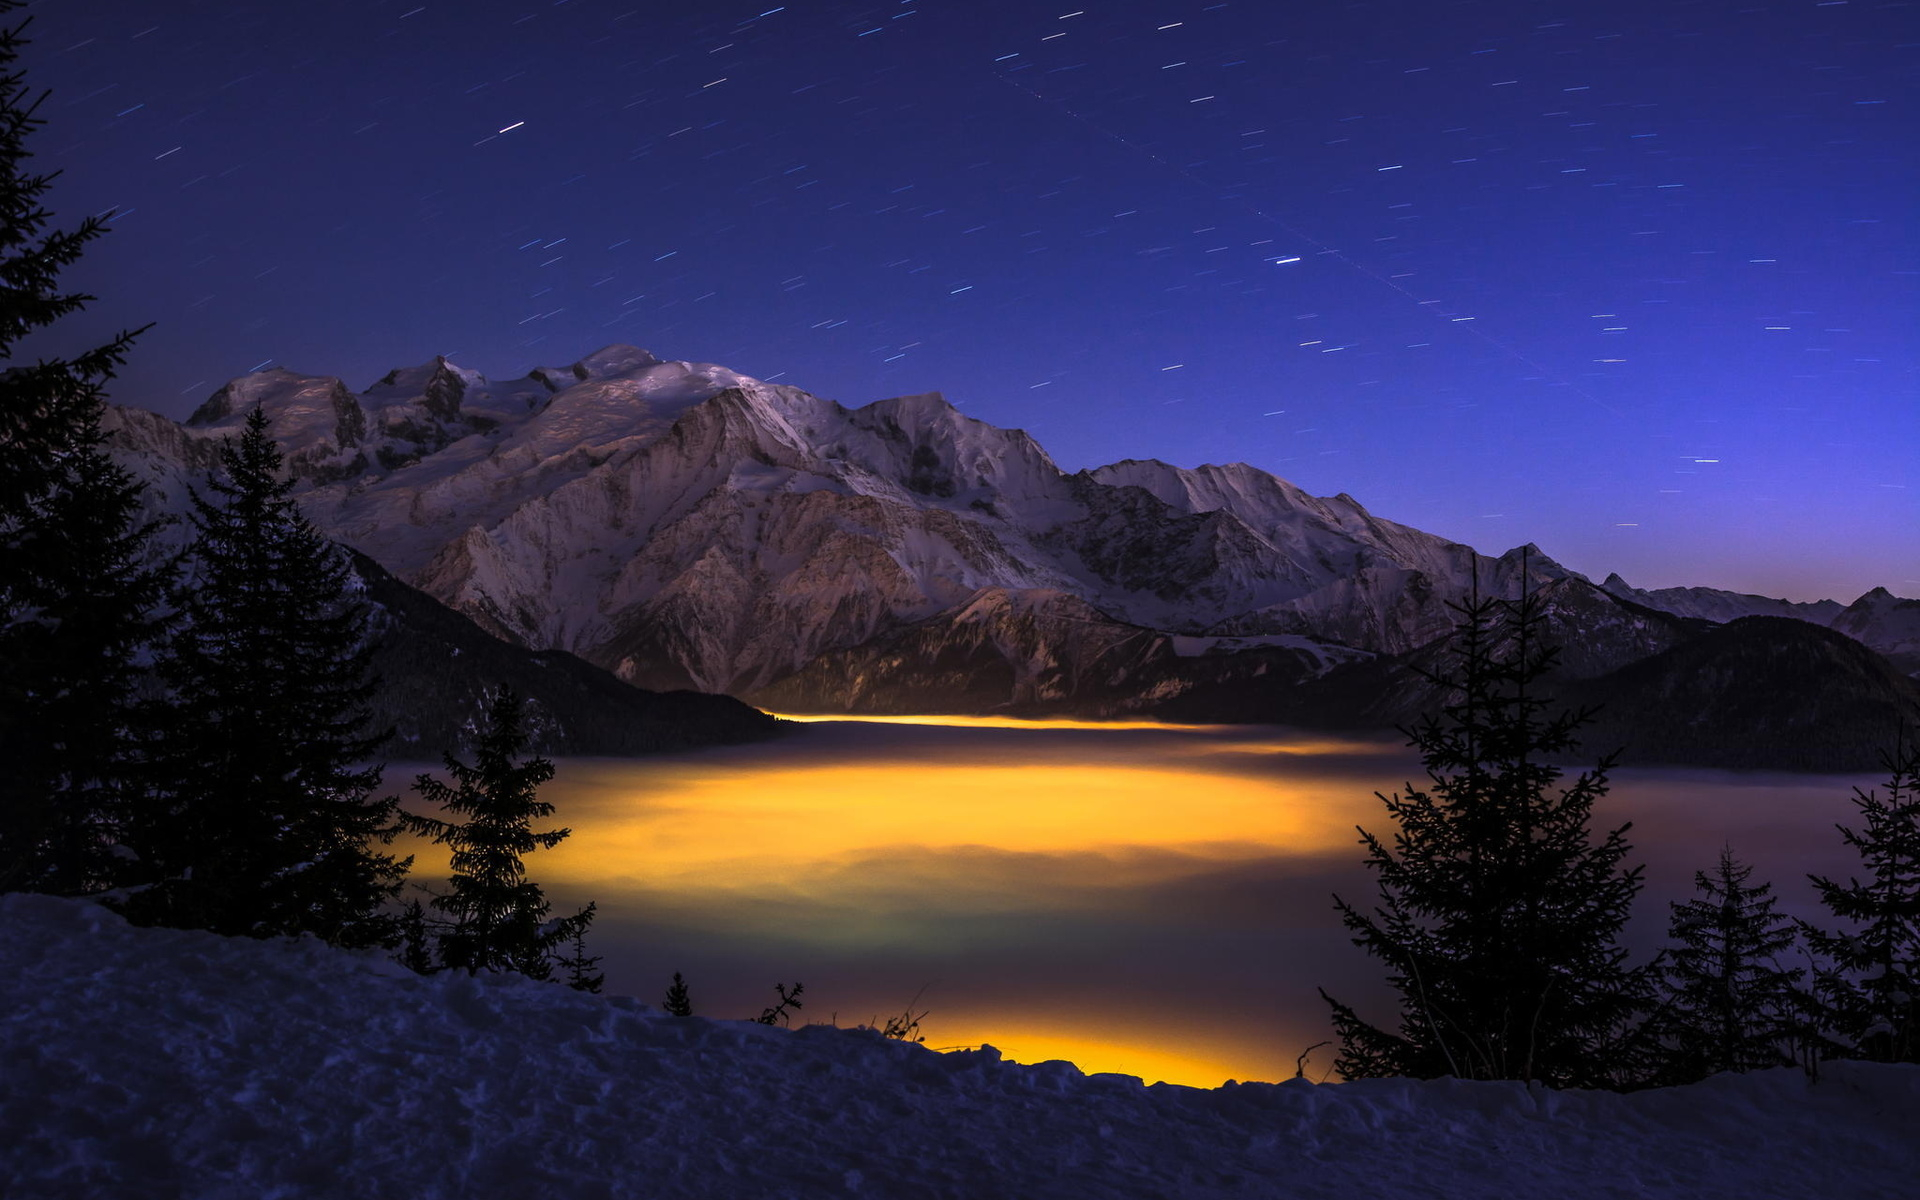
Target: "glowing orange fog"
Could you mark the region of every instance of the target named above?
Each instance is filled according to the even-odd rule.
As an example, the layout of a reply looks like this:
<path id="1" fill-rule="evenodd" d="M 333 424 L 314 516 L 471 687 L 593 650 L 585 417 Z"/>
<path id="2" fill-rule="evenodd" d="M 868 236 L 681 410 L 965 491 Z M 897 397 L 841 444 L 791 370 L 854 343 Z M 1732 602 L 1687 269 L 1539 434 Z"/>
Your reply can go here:
<path id="1" fill-rule="evenodd" d="M 1394 740 L 1358 741 L 1264 729 L 962 719 L 902 718 L 877 723 L 822 723 L 767 745 L 640 760 L 564 759 L 543 793 L 573 837 L 527 861 L 560 910 L 595 899 L 600 912 L 590 939 L 614 990 L 656 1004 L 672 971 L 686 969 L 702 1016 L 752 1017 L 769 999 L 774 978 L 805 980 L 808 1003 L 800 1018 L 849 1024 L 893 1012 L 918 991 L 928 1046 L 994 1045 L 1016 1062 L 1066 1058 L 1082 1068 L 1195 1085 L 1292 1076 L 1296 1054 L 1329 1033 L 1316 985 L 1362 1000 L 1381 972 L 1348 943 L 1328 894 L 1373 895 L 1353 826 L 1386 826 L 1374 789 L 1395 790 L 1420 768 Z M 1633 820 L 1636 860 L 1649 862 L 1647 909 L 1664 928 L 1666 900 L 1686 894 L 1694 870 L 1730 840 L 1776 881 L 1851 869 L 1833 829 L 1853 780 L 1624 772 L 1607 802 L 1606 821 Z M 444 852 L 414 843 L 420 880 L 444 872 Z M 1322 1048 L 1308 1068 L 1319 1079 L 1332 1053 Z M 400 788 L 413 771 L 395 767 L 388 787 Z"/>
<path id="2" fill-rule="evenodd" d="M 775 766 L 749 772 L 716 769 L 652 774 L 637 782 L 629 768 L 577 763 L 552 789 L 577 837 L 542 858 L 544 875 L 582 881 L 640 873 L 656 884 L 734 890 L 768 884 L 798 886 L 824 868 L 891 851 L 954 850 L 975 847 L 1026 854 L 1098 854 L 1113 860 L 1116 883 L 1129 882 L 1128 860 L 1144 849 L 1170 851 L 1209 860 L 1314 852 L 1352 843 L 1351 825 L 1326 809 L 1346 810 L 1345 798 L 1287 795 L 1267 780 L 1199 769 L 1089 764 L 1021 766 L 930 762 L 917 765 Z"/>
<path id="3" fill-rule="evenodd" d="M 1260 738 L 1258 726 L 1187 725 L 1148 720 L 1089 720 L 1061 717 L 1029 718 L 989 715 L 868 715 L 775 713 L 782 720 L 808 724 L 841 723 L 922 726 L 977 729 L 1103 731 L 1153 731 L 1167 733 L 1211 733 L 1227 735 L 1231 739 L 1192 745 L 1169 744 L 1165 751 L 1184 755 L 1237 754 L 1314 755 L 1379 753 L 1385 744 L 1397 748 L 1398 742 L 1327 737 L 1315 740 Z"/>
<path id="4" fill-rule="evenodd" d="M 932 726 L 963 728 L 1085 730 L 1221 730 L 1234 728 L 1227 726 L 1179 725 L 1149 720 L 1089 720 L 1059 717 L 1029 718 L 989 715 L 946 715 L 940 714 L 892 715 L 804 714 L 774 713 L 780 719 L 804 723 L 848 722 Z"/>
<path id="5" fill-rule="evenodd" d="M 1141 723 L 1128 732 L 1077 722 L 1013 723 L 970 718 L 945 731 L 822 726 L 767 747 L 648 760 L 564 760 L 543 793 L 573 837 L 528 859 L 529 873 L 559 897 L 599 902 L 599 935 L 613 944 L 619 923 L 645 924 L 757 963 L 855 963 L 872 975 L 922 970 L 905 963 L 946 955 L 926 1032 L 931 1046 L 992 1043 L 1018 1062 L 1068 1058 L 1083 1068 L 1212 1087 L 1227 1078 L 1277 1078 L 1305 1034 L 1281 1033 L 1285 1056 L 1248 1045 L 1246 1027 L 1189 1012 L 1176 1020 L 1084 1011 L 1016 964 L 1024 954 L 1054 959 L 1165 919 L 1157 895 L 1253 860 L 1353 855 L 1353 824 L 1378 810 L 1368 787 L 1313 768 L 1309 759 L 1355 750 L 1353 742 L 1288 740 L 1276 731 L 1179 729 Z M 810 995 L 820 995 L 820 1019 L 898 1008 L 891 990 L 872 1000 L 834 979 L 834 968 L 804 967 Z M 444 852 L 415 843 L 420 878 L 444 872 Z M 759 1002 L 716 998 L 702 1013 L 746 1016 Z M 1299 766 L 1281 777 L 1259 760 L 1276 754 Z M 676 965 L 635 961 L 635 976 L 648 978 Z M 977 1003 L 957 1003 L 954 994 L 983 988 Z M 1055 732 L 989 734 L 982 727 Z M 888 725 L 931 724 L 929 718 L 903 718 Z"/>

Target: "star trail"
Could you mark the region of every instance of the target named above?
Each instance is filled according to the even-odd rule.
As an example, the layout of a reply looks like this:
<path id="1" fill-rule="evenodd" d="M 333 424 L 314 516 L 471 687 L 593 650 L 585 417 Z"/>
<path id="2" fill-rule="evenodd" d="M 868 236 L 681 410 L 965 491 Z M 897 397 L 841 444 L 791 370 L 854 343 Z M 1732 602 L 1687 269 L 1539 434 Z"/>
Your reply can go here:
<path id="1" fill-rule="evenodd" d="M 1641 587 L 1695 584 L 1843 602 L 1876 585 L 1920 596 L 1914 101 L 1920 24 L 1910 3 L 1234 2 L 639 4 L 631 0 L 331 0 L 299 6 L 185 0 L 41 0 L 25 67 L 51 93 L 35 165 L 63 172 L 51 196 L 61 221 L 114 209 L 113 231 L 67 277 L 101 299 L 43 348 L 155 321 L 116 386 L 116 399 L 182 417 L 229 377 L 269 365 L 342 376 L 352 388 L 441 352 L 495 377 L 570 362 L 611 341 L 725 366 L 852 404 L 937 389 L 977 418 L 1030 430 L 1067 470 L 1129 457 L 1256 464 L 1318 493 L 1350 492 L 1376 513 L 1496 552 L 1529 541 L 1597 579 L 1614 570 Z"/>

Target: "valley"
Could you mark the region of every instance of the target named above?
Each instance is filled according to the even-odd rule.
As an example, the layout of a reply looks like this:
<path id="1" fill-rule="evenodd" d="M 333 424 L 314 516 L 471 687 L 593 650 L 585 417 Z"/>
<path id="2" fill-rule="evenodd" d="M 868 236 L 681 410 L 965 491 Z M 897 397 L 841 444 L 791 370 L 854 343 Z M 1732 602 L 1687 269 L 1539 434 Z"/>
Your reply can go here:
<path id="1" fill-rule="evenodd" d="M 1113 1071 L 1201 1086 L 1291 1078 L 1299 1052 L 1331 1035 L 1316 987 L 1388 1012 L 1378 964 L 1351 947 L 1332 909 L 1331 896 L 1372 897 L 1353 826 L 1386 827 L 1376 790 L 1391 792 L 1420 777 L 1418 764 L 1396 740 L 1272 728 L 917 718 L 815 723 L 780 741 L 632 760 L 563 759 L 545 790 L 574 836 L 527 861 L 560 911 L 597 901 L 593 941 L 612 992 L 657 1004 L 673 972 L 685 973 L 699 1014 L 747 1018 L 772 1001 L 774 980 L 806 983 L 805 1021 L 863 1024 L 914 1007 L 934 1048 L 990 1043 L 1023 1063 L 1067 1057 L 1089 1072 Z M 1647 863 L 1647 882 L 1625 942 L 1641 962 L 1666 940 L 1667 901 L 1692 895 L 1692 877 L 1727 842 L 1775 886 L 1787 913 L 1819 918 L 1804 873 L 1855 870 L 1831 823 L 1849 818 L 1852 777 L 1627 769 L 1595 815 L 1599 827 L 1633 821 L 1634 863 Z M 419 878 L 434 878 L 432 848 L 420 846 Z M 395 764 L 389 786 L 414 770 Z"/>

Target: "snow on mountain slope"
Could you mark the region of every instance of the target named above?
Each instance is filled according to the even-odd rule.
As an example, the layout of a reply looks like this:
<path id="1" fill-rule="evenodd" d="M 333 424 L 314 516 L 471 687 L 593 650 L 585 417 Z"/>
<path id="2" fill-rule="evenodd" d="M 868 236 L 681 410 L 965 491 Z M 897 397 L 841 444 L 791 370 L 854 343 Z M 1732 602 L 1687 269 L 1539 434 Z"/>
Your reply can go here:
<path id="1" fill-rule="evenodd" d="M 372 952 L 344 953 L 310 940 L 263 941 L 131 926 L 85 900 L 0 896 L 0 1168 L 0 1194 L 24 1200 L 113 1197 L 408 1197 L 415 1200 L 508 1196 L 694 1198 L 855 1196 L 959 1198 L 1290 1197 L 1447 1200 L 1521 1195 L 1705 1200 L 1908 1195 L 1919 1170 L 1920 1067 L 1831 1064 L 1817 1083 L 1787 1069 L 1626 1095 L 1530 1090 L 1518 1084 L 1383 1080 L 1349 1084 L 1248 1083 L 1203 1090 L 1080 1072 L 1069 1063 L 1014 1064 L 989 1047 L 943 1053 L 854 1030 L 668 1017 L 630 998 L 591 996 L 515 977 L 414 976 Z"/>
<path id="2" fill-rule="evenodd" d="M 1369 514 L 1358 502 L 1344 493 L 1332 498 L 1314 498 L 1293 485 L 1242 462 L 1181 469 L 1155 460 L 1128 460 L 1091 471 L 1092 478 L 1112 486 L 1140 486 L 1177 510 L 1189 513 L 1226 512 L 1266 540 L 1292 566 L 1291 576 L 1310 588 L 1324 583 L 1329 575 L 1346 576 L 1382 560 L 1444 578 L 1465 572 L 1471 549 Z"/>
<path id="3" fill-rule="evenodd" d="M 1611 574 L 1601 586 L 1610 593 L 1642 605 L 1683 616 L 1698 617 L 1723 623 L 1754 615 L 1790 617 L 1829 626 L 1844 608 L 1837 601 L 1797 602 L 1703 587 L 1676 587 L 1648 590 L 1634 588 L 1617 574 Z"/>
<path id="4" fill-rule="evenodd" d="M 890 398 L 856 409 L 709 364 L 667 362 L 633 346 L 610 346 L 566 368 L 542 368 L 502 385 L 441 359 L 393 372 L 357 396 L 335 378 L 269 370 L 228 383 L 179 431 L 164 430 L 150 414 L 122 419 L 123 442 L 184 465 L 259 403 L 286 448 L 305 511 L 318 526 L 504 638 L 532 647 L 566 649 L 644 686 L 758 693 L 827 656 L 870 646 L 990 594 L 1067 596 L 1112 623 L 1185 638 L 1304 638 L 1364 653 L 1404 653 L 1443 635 L 1476 581 L 1490 595 L 1577 576 L 1530 546 L 1490 559 L 1463 545 L 1375 517 L 1349 496 L 1318 498 L 1244 463 L 1186 469 L 1138 459 L 1068 475 L 1027 434 L 972 420 L 936 394 Z M 951 628 L 990 675 L 1021 680 L 1032 632 L 984 639 L 964 620 Z M 1063 678 L 1095 681 L 1103 672 L 1063 661 Z M 1058 654 L 1092 653 L 1098 639 L 1081 637 Z M 1630 627 L 1621 614 L 1596 613 L 1603 629 Z M 1599 592 L 1589 608 L 1621 603 Z M 921 642 L 948 644 L 923 628 Z"/>
<path id="5" fill-rule="evenodd" d="M 429 758 L 460 743 L 476 709 L 489 691 L 508 685 L 530 701 L 537 748 L 549 754 L 639 754 L 761 739 L 780 732 L 772 718 L 730 698 L 681 692 L 663 696 L 631 687 L 606 672 L 563 652 L 529 649 L 504 643 L 462 615 L 401 582 L 365 556 L 353 556 L 353 568 L 372 607 L 372 666 L 383 683 L 372 698 L 374 727 L 395 730 L 389 753 Z M 167 552 L 184 549 L 191 535 L 189 488 L 204 488 L 204 477 L 217 463 L 218 442 L 139 409 L 112 408 L 104 415 L 117 459 L 146 483 L 143 501 L 147 518 L 162 521 L 157 537 Z"/>
<path id="6" fill-rule="evenodd" d="M 258 402 L 285 438 L 306 511 L 317 524 L 502 635 L 532 645 L 571 649 L 639 681 L 735 690 L 764 685 L 811 660 L 964 602 L 986 588 L 1074 593 L 1120 620 L 1181 626 L 1186 632 L 1312 587 L 1314 579 L 1283 580 L 1268 545 L 1228 514 L 1185 514 L 1142 492 L 1065 475 L 1027 435 L 968 419 L 937 395 L 904 397 L 854 409 L 708 365 L 666 363 L 631 347 L 610 347 L 563 371 L 543 368 L 517 384 L 499 388 L 442 360 L 394 373 L 356 398 L 334 379 L 267 371 L 222 388 L 189 425 L 198 437 L 227 433 Z"/>
<path id="7" fill-rule="evenodd" d="M 1896 597 L 1884 588 L 1874 588 L 1831 619 L 1830 627 L 1874 648 L 1908 675 L 1920 676 L 1920 600 Z"/>
<path id="8" fill-rule="evenodd" d="M 1635 589 L 1614 573 L 1601 586 L 1611 595 L 1651 608 L 1679 615 L 1727 623 L 1749 616 L 1787 617 L 1836 629 L 1881 654 L 1907 674 L 1920 676 L 1920 600 L 1898 598 L 1884 588 L 1875 588 L 1846 607 L 1833 600 L 1798 602 L 1709 588 L 1679 587 L 1649 590 Z"/>

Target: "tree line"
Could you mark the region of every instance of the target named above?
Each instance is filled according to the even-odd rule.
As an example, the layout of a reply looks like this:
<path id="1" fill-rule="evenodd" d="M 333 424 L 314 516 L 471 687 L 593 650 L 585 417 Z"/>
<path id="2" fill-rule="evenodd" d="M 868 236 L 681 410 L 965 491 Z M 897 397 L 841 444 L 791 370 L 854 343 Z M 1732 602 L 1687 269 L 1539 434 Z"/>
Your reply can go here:
<path id="1" fill-rule="evenodd" d="M 1647 964 L 1631 965 L 1619 939 L 1642 883 L 1642 868 L 1628 865 L 1630 823 L 1595 833 L 1592 819 L 1617 757 L 1608 755 L 1567 783 L 1559 766 L 1593 712 L 1556 710 L 1542 688 L 1557 655 L 1542 639 L 1542 607 L 1524 585 L 1517 600 L 1473 598 L 1459 606 L 1447 666 L 1427 676 L 1449 695 L 1440 712 L 1403 731 L 1420 754 L 1428 781 L 1383 799 L 1394 833 L 1359 832 L 1380 896 L 1370 910 L 1335 896 L 1336 907 L 1355 944 L 1383 962 L 1400 1011 L 1393 1026 L 1375 1024 L 1324 991 L 1340 1046 L 1334 1068 L 1347 1079 L 1389 1076 L 1519 1080 L 1559 1087 L 1627 1088 L 1692 1082 L 1716 1073 L 1798 1065 L 1811 1072 L 1831 1058 L 1920 1063 L 1920 744 L 1903 735 L 1886 756 L 1883 788 L 1854 790 L 1858 822 L 1837 832 L 1859 855 L 1861 875 L 1845 880 L 1808 876 L 1834 927 L 1790 918 L 1776 909 L 1777 898 L 1728 847 L 1695 878 L 1695 897 L 1670 905 L 1668 946 Z"/>
<path id="2" fill-rule="evenodd" d="M 448 783 L 422 773 L 413 790 L 448 817 L 413 814 L 379 791 L 381 768 L 370 763 L 392 732 L 371 727 L 373 613 L 343 551 L 301 516 L 263 412 L 252 410 L 239 437 L 221 444 L 218 468 L 192 492 L 185 551 L 167 553 L 160 536 L 168 521 L 145 516 L 144 485 L 109 455 L 102 427 L 106 386 L 141 330 L 75 356 L 16 361 L 22 340 L 81 310 L 94 297 L 59 290 L 59 277 L 107 227 L 104 215 L 52 231 L 44 197 L 54 178 L 28 169 L 40 104 L 18 67 L 26 23 L 0 28 L 0 393 L 0 795 L 0 890 L 99 896 L 134 922 L 259 937 L 311 934 L 338 946 L 396 948 L 416 970 L 512 971 L 597 992 L 602 981 L 583 945 L 595 906 L 556 919 L 523 857 L 569 835 L 532 827 L 553 811 L 536 793 L 555 768 L 529 756 L 524 702 L 502 689 L 479 715 L 471 765 L 447 753 Z M 448 891 L 400 903 L 412 859 L 390 852 L 403 831 L 427 837 L 452 851 Z M 0 18 L 20 8 L 19 0 L 0 0 Z"/>

